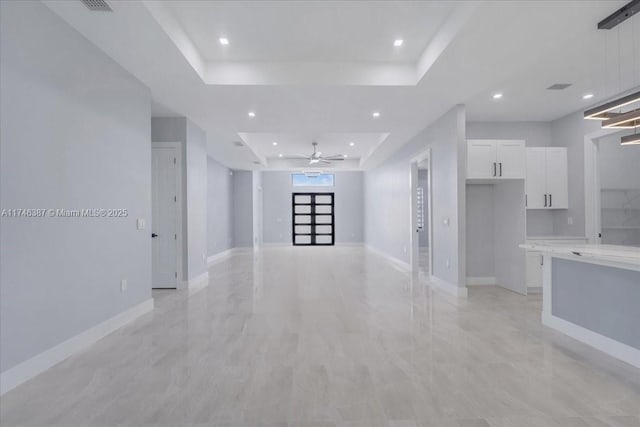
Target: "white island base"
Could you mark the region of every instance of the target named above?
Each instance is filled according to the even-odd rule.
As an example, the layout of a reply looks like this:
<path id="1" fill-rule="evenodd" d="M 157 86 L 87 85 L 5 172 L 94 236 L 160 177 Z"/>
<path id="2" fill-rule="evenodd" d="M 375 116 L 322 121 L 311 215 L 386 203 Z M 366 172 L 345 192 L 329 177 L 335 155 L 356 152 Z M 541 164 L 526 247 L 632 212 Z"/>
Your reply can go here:
<path id="1" fill-rule="evenodd" d="M 640 248 L 608 245 L 587 245 L 543 244 L 528 243 L 520 246 L 525 249 L 543 252 L 543 302 L 542 323 L 571 337 L 636 367 L 640 368 Z"/>

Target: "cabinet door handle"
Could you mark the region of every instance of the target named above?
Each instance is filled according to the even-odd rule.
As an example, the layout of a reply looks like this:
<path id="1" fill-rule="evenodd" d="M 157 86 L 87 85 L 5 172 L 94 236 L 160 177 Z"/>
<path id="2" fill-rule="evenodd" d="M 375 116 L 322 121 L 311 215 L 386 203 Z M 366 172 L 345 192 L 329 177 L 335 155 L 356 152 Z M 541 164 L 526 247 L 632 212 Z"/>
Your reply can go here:
<path id="1" fill-rule="evenodd" d="M 547 207 L 547 194 L 545 194 L 544 197 L 544 207 Z"/>
<path id="2" fill-rule="evenodd" d="M 549 194 L 549 207 L 552 207 L 552 196 L 553 195 Z"/>
<path id="3" fill-rule="evenodd" d="M 494 171 L 493 176 L 496 177 L 497 175 L 497 166 L 495 162 L 493 164 L 493 169 Z"/>
<path id="4" fill-rule="evenodd" d="M 502 176 L 502 164 L 500 161 L 499 166 L 499 172 L 500 172 L 499 176 Z"/>

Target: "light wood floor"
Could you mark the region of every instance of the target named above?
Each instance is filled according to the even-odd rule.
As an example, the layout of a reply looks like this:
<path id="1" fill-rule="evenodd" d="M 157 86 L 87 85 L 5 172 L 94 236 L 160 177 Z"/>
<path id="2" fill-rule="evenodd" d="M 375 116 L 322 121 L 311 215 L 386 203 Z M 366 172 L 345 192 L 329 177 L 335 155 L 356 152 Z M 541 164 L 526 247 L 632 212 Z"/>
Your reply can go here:
<path id="1" fill-rule="evenodd" d="M 435 291 L 362 248 L 268 248 L 256 254 L 239 254 L 210 268 L 210 285 L 194 295 L 173 291 L 155 292 L 156 310 L 7 394 L 1 399 L 1 426 L 191 426 L 248 426 L 252 425 L 299 426 L 562 427 L 640 427 L 640 371 L 540 326 L 541 295 L 522 296 L 494 287 L 471 288 L 468 300 L 459 302 Z"/>

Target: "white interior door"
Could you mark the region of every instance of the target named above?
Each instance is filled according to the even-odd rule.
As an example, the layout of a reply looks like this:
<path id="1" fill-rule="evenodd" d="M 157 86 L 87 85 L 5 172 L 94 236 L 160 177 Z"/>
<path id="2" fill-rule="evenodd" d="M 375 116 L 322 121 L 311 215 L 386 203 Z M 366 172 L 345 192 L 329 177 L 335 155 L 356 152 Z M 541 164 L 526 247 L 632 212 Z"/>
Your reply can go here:
<path id="1" fill-rule="evenodd" d="M 519 178 L 525 179 L 526 163 L 526 150 L 524 141 L 498 141 L 496 145 L 497 149 L 498 177 L 515 179 Z"/>
<path id="2" fill-rule="evenodd" d="M 568 209 L 568 192 L 567 159 L 567 150 L 564 148 L 553 148 L 551 147 L 546 149 L 547 179 L 547 192 L 549 195 L 549 203 L 551 208 L 556 209 Z"/>
<path id="3" fill-rule="evenodd" d="M 178 181 L 177 149 L 173 147 L 153 147 L 152 152 L 152 268 L 152 288 L 176 288 L 178 283 L 177 264 L 178 247 L 177 232 L 178 205 L 177 201 Z"/>
<path id="4" fill-rule="evenodd" d="M 472 179 L 484 179 L 493 178 L 497 175 L 496 162 L 496 147 L 494 141 L 486 140 L 469 140 L 467 148 L 467 178 Z"/>
<path id="5" fill-rule="evenodd" d="M 540 147 L 526 148 L 526 201 L 528 209 L 541 209 L 545 208 L 546 180 L 546 148 Z"/>

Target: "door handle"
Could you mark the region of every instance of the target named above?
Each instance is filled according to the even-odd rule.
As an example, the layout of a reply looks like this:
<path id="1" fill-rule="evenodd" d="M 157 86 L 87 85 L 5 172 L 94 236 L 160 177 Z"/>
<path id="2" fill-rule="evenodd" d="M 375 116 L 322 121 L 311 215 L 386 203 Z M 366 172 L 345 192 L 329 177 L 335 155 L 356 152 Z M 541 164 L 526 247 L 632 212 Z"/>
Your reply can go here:
<path id="1" fill-rule="evenodd" d="M 545 194 L 544 197 L 544 207 L 547 207 L 547 194 Z"/>
<path id="2" fill-rule="evenodd" d="M 549 194 L 549 207 L 552 207 L 552 194 Z"/>
<path id="3" fill-rule="evenodd" d="M 158 234 L 154 233 L 152 233 L 151 236 L 153 238 L 158 237 Z"/>
<path id="4" fill-rule="evenodd" d="M 502 176 L 502 164 L 500 161 L 499 166 L 499 174 L 500 172 L 499 176 Z"/>
<path id="5" fill-rule="evenodd" d="M 493 164 L 494 172 L 493 176 L 496 177 L 497 175 L 497 165 L 495 161 Z"/>

